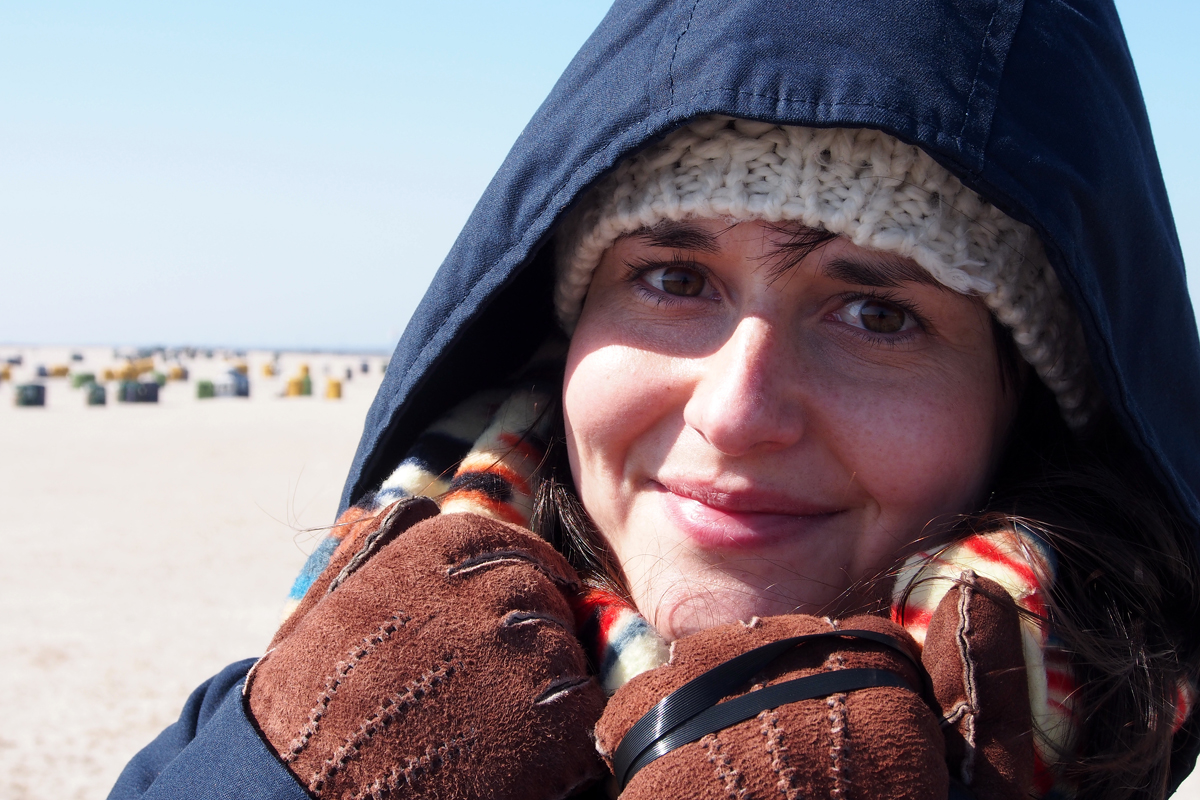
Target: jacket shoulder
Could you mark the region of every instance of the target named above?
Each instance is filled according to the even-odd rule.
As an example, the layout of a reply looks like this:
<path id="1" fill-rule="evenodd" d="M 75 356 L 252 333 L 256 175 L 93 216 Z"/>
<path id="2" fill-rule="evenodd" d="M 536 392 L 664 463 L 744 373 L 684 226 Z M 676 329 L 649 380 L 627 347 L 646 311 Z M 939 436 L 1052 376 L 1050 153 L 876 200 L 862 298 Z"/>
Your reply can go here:
<path id="1" fill-rule="evenodd" d="M 241 691 L 245 676 L 256 660 L 248 659 L 230 665 L 197 688 L 187 700 L 179 718 L 133 758 L 125 768 L 108 796 L 108 800 L 151 800 L 186 797 L 196 800 L 220 799 L 307 800 L 308 796 L 265 744 L 246 712 Z"/>

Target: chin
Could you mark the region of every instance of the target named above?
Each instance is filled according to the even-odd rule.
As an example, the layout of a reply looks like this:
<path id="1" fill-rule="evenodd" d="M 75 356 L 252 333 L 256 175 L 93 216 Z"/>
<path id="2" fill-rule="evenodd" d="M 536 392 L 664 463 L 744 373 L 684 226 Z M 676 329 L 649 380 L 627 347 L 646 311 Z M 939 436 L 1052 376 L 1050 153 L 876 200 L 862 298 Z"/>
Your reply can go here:
<path id="1" fill-rule="evenodd" d="M 720 625 L 736 622 L 749 622 L 752 618 L 797 613 L 818 614 L 828 601 L 818 604 L 801 602 L 789 598 L 767 597 L 760 590 L 744 585 L 702 586 L 680 578 L 680 584 L 663 592 L 651 609 L 641 609 L 662 636 L 670 641 Z"/>

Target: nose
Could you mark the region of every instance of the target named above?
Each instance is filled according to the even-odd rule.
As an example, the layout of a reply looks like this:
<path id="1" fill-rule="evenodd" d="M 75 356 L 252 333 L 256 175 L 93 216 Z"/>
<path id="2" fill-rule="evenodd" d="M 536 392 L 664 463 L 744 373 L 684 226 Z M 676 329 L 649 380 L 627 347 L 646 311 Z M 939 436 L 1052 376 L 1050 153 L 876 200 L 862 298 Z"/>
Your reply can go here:
<path id="1" fill-rule="evenodd" d="M 726 455 L 741 456 L 756 450 L 772 451 L 786 448 L 799 440 L 804 434 L 803 410 L 796 384 L 800 368 L 799 359 L 788 343 L 780 341 L 776 330 L 763 319 L 749 316 L 741 319 L 730 336 L 719 349 L 695 363 L 698 370 L 692 393 L 685 406 L 684 421 L 715 448 Z"/>

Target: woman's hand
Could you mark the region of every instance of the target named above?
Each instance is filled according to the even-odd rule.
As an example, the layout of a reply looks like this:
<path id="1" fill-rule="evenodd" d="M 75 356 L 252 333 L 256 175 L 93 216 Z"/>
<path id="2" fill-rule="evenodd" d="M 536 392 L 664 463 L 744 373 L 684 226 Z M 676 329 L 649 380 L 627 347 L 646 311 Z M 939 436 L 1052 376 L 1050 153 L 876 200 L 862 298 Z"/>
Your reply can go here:
<path id="1" fill-rule="evenodd" d="M 754 690 L 822 672 L 862 668 L 882 669 L 899 675 L 912 688 L 878 687 L 785 704 L 681 747 L 641 768 L 624 789 L 622 800 L 672 800 L 685 797 L 721 799 L 744 792 L 747 797 L 911 798 L 922 800 L 947 796 L 947 779 L 943 741 L 935 716 L 918 693 L 923 680 L 913 661 L 890 648 L 866 640 L 837 638 L 807 642 L 792 649 L 737 691 Z M 913 658 L 920 658 L 917 646 L 903 630 L 886 619 L 864 616 L 838 623 L 805 615 L 789 615 L 721 626 L 675 641 L 669 664 L 636 677 L 613 696 L 597 728 L 597 741 L 602 754 L 609 762 L 625 734 L 652 706 L 683 684 L 740 654 L 781 639 L 853 629 L 878 632 L 899 640 Z"/>
<path id="2" fill-rule="evenodd" d="M 892 649 L 864 639 L 827 639 L 799 644 L 733 693 L 741 694 L 818 673 L 861 668 L 887 669 L 911 688 L 873 687 L 784 704 L 673 750 L 637 771 L 624 789 L 621 800 L 747 797 L 913 799 L 946 798 L 952 781 L 980 800 L 1026 797 L 1032 780 L 1032 735 L 1016 608 L 1000 586 L 966 575 L 965 581 L 947 594 L 931 619 L 924 654 L 900 626 L 876 616 L 861 616 L 837 622 L 800 614 L 717 627 L 676 641 L 669 664 L 635 678 L 612 697 L 597 728 L 598 746 L 611 768 L 617 747 L 633 725 L 660 700 L 701 674 L 755 648 L 790 637 L 854 629 L 872 631 L 897 639 L 913 658 L 922 661 L 933 679 L 932 698 L 920 696 L 925 679 L 911 660 Z"/>
<path id="3" fill-rule="evenodd" d="M 1019 614 L 1016 604 L 1000 585 L 966 570 L 938 604 L 927 629 L 921 661 L 930 675 L 937 706 L 941 712 L 951 779 L 967 789 L 978 800 L 1023 800 L 1031 796 L 1034 778 L 1034 734 Z"/>
<path id="4" fill-rule="evenodd" d="M 585 656 L 574 635 L 571 609 L 561 590 L 574 586 L 578 578 L 562 556 L 526 530 L 471 514 L 439 515 L 430 501 L 410 499 L 374 517 L 357 520 L 353 546 L 337 556 L 247 679 L 249 708 L 267 740 L 299 781 L 318 797 L 563 798 L 595 778 L 601 769 L 589 734 L 604 705 L 603 693 L 587 671 Z"/>

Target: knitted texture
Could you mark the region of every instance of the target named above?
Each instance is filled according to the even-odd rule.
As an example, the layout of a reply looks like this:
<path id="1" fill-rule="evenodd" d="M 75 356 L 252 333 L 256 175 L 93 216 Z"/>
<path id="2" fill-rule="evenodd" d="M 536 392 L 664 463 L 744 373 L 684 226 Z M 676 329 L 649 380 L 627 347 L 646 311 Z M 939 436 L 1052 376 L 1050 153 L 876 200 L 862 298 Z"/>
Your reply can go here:
<path id="1" fill-rule="evenodd" d="M 621 236 L 670 220 L 709 218 L 739 221 L 795 222 L 845 236 L 854 244 L 911 258 L 950 290 L 981 297 L 998 320 L 1010 330 L 1021 354 L 1054 393 L 1066 422 L 1077 430 L 1087 422 L 1098 393 L 1091 391 L 1083 334 L 1035 233 L 982 199 L 920 149 L 873 129 L 821 129 L 787 126 L 708 116 L 670 134 L 660 143 L 625 160 L 616 171 L 594 188 L 562 223 L 557 239 L 558 275 L 554 302 L 560 323 L 569 334 L 575 327 L 594 271 L 604 251 Z"/>

